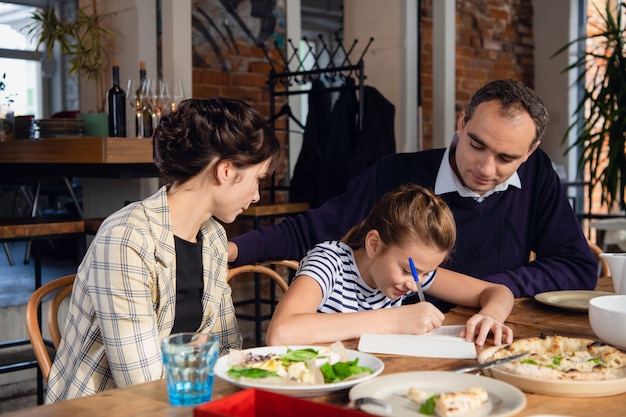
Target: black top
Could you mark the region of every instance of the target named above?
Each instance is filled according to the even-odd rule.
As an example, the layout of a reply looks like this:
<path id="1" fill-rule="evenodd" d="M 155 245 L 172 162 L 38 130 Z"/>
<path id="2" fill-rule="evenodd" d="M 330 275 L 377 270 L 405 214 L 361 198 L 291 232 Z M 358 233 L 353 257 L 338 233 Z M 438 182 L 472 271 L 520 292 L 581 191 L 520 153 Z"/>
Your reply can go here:
<path id="1" fill-rule="evenodd" d="M 174 323 L 172 333 L 183 332 L 193 332 L 197 331 L 200 325 L 202 316 L 202 306 L 201 301 L 203 290 L 202 246 L 202 236 L 198 233 L 197 243 L 192 243 L 175 236 L 176 264 L 177 264 L 176 285 L 176 302 Z"/>

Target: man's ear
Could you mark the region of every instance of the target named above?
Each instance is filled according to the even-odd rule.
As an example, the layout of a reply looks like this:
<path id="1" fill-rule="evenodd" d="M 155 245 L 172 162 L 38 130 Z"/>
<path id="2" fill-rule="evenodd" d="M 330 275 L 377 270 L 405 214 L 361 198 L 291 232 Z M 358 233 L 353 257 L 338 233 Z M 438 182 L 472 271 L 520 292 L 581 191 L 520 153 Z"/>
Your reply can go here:
<path id="1" fill-rule="evenodd" d="M 540 142 L 539 140 L 535 142 L 528 153 L 529 157 L 535 150 L 537 150 L 540 145 L 541 140 Z"/>
<path id="2" fill-rule="evenodd" d="M 535 141 L 533 145 L 532 145 L 527 153 L 523 159 L 522 163 L 527 161 L 526 160 L 532 155 L 533 152 L 537 150 L 540 144 L 540 141 Z"/>
<path id="3" fill-rule="evenodd" d="M 380 238 L 380 236 L 377 230 L 370 230 L 366 235 L 364 245 L 368 257 L 373 257 L 379 253 L 382 249 L 383 244 Z"/>
<path id="4" fill-rule="evenodd" d="M 457 120 L 457 130 L 462 130 L 465 125 L 465 120 L 464 122 L 465 114 L 465 110 L 463 110 L 460 114 Z"/>

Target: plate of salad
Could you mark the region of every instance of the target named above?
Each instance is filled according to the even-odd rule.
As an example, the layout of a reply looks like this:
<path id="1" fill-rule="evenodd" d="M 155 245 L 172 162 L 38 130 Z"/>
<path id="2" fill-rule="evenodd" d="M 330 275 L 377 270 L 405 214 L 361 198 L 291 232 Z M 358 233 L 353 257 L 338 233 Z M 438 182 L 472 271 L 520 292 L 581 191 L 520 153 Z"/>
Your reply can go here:
<path id="1" fill-rule="evenodd" d="M 323 395 L 335 391 L 348 388 L 375 377 L 383 371 L 384 365 L 381 360 L 367 353 L 346 349 L 339 341 L 327 347 L 321 346 L 273 346 L 253 348 L 244 350 L 234 350 L 218 359 L 215 369 L 216 376 L 242 388 L 258 388 L 290 396 L 305 397 Z"/>

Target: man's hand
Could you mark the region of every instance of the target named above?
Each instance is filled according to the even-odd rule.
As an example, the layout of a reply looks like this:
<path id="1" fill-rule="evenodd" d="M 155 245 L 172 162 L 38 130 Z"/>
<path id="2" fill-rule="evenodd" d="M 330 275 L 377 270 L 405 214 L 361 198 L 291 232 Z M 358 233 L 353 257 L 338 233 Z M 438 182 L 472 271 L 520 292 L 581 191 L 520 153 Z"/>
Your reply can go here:
<path id="1" fill-rule="evenodd" d="M 233 262 L 237 259 L 238 255 L 238 249 L 237 245 L 230 241 L 228 243 L 228 262 Z"/>

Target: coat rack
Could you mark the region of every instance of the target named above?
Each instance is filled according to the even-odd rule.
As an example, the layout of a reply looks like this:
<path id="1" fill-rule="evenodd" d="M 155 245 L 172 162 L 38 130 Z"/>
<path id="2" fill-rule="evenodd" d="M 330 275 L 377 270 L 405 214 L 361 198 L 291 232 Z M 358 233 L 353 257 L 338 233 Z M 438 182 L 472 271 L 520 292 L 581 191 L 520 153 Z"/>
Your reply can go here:
<path id="1" fill-rule="evenodd" d="M 275 131 L 276 109 L 276 98 L 294 95 L 335 92 L 359 89 L 359 113 L 358 117 L 359 129 L 362 129 L 363 101 L 364 83 L 365 79 L 363 58 L 375 38 L 371 37 L 357 60 L 351 56 L 358 42 L 356 38 L 347 50 L 342 39 L 336 31 L 335 34 L 336 46 L 332 49 L 326 43 L 322 35 L 318 35 L 322 47 L 318 52 L 309 44 L 307 36 L 302 38 L 309 46 L 307 51 L 301 57 L 299 48 L 289 38 L 284 52 L 275 40 L 274 45 L 280 56 L 279 62 L 270 58 L 268 48 L 263 48 L 264 54 L 271 67 L 268 80 L 270 103 L 270 126 L 273 133 Z M 333 83 L 350 78 L 355 78 L 359 81 L 352 85 L 332 86 L 313 90 L 289 89 L 295 85 L 301 85 L 320 79 Z M 276 188 L 273 177 L 270 192 L 271 202 L 275 201 Z M 305 62 L 313 59 L 313 66 L 309 69 L 305 69 Z M 335 59 L 343 56 L 340 64 L 334 63 Z M 277 90 L 278 85 L 283 85 L 284 89 Z M 282 71 L 276 70 L 278 66 Z M 293 71 L 289 69 L 296 67 Z"/>

